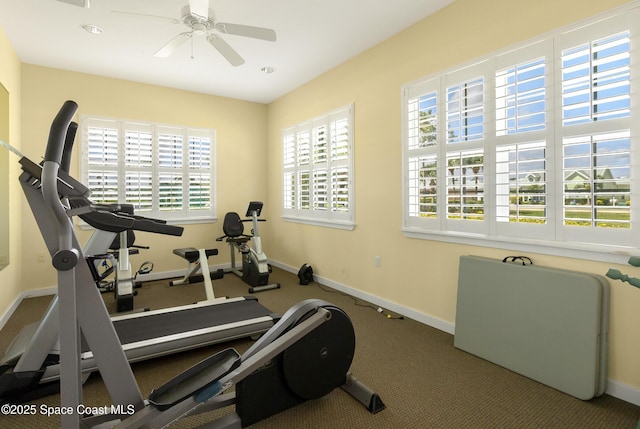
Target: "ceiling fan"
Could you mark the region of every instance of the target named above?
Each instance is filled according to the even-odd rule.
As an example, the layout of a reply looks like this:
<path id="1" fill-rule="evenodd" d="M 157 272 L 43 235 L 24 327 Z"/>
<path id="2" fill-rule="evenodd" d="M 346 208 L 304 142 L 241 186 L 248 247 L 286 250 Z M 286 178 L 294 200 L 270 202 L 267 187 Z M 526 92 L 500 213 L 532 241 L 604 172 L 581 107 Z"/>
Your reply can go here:
<path id="1" fill-rule="evenodd" d="M 157 51 L 153 56 L 160 57 L 167 57 L 174 53 L 176 49 L 194 36 L 204 36 L 207 40 L 231 65 L 236 66 L 242 65 L 245 61 L 219 34 L 227 34 L 248 37 L 268 41 L 276 41 L 276 32 L 272 29 L 216 21 L 213 10 L 209 9 L 209 0 L 189 0 L 189 3 L 182 8 L 180 19 L 117 11 L 113 12 L 138 15 L 144 17 L 167 20 L 175 24 L 183 24 L 188 27 L 188 30 L 177 35 Z"/>

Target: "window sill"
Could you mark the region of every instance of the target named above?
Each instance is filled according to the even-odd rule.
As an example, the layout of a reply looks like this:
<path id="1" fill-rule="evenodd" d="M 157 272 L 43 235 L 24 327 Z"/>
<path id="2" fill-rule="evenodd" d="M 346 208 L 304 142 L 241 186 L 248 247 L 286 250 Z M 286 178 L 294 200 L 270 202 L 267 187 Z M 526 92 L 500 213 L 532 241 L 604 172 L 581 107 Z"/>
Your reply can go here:
<path id="1" fill-rule="evenodd" d="M 409 238 L 429 240 L 468 245 L 508 250 L 512 251 L 525 252 L 580 259 L 620 264 L 626 264 L 630 256 L 636 256 L 640 253 L 640 249 L 631 247 L 602 245 L 573 242 L 561 243 L 531 239 L 517 239 L 509 237 L 489 237 L 482 235 L 427 231 L 416 228 L 403 227 L 402 231 L 405 236 Z"/>
<path id="2" fill-rule="evenodd" d="M 319 219 L 310 218 L 306 218 L 291 216 L 287 216 L 283 215 L 282 219 L 287 222 L 299 223 L 304 224 L 316 226 L 332 228 L 344 230 L 353 230 L 355 227 L 355 223 L 347 221 L 342 221 Z"/>

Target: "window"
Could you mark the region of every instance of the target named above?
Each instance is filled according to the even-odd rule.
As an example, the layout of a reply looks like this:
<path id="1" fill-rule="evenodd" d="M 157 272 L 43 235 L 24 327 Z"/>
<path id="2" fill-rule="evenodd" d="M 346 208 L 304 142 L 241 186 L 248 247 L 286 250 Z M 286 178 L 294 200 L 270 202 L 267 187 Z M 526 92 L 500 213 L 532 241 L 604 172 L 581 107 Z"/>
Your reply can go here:
<path id="1" fill-rule="evenodd" d="M 215 176 L 215 134 L 213 130 L 188 128 L 104 118 L 81 117 L 83 157 L 81 163 L 81 175 L 92 191 L 93 202 L 107 204 L 116 202 L 133 204 L 135 212 L 143 216 L 175 221 L 186 221 L 209 220 L 215 217 L 215 196 L 214 192 Z"/>
<path id="2" fill-rule="evenodd" d="M 350 229 L 354 226 L 353 182 L 353 105 L 332 112 L 283 130 L 283 219 Z"/>
<path id="3" fill-rule="evenodd" d="M 632 165 L 631 117 L 639 114 L 631 110 L 631 96 L 638 93 L 631 91 L 631 33 L 629 27 L 621 26 L 605 33 L 601 30 L 592 38 L 576 43 L 570 35 L 561 44 L 559 66 L 561 77 L 561 106 L 562 134 L 560 139 L 562 158 L 562 174 L 558 180 L 562 182 L 562 233 L 564 238 L 571 240 L 581 240 L 580 233 L 584 230 L 594 230 L 593 237 L 607 243 L 629 244 L 630 229 L 640 226 L 632 224 L 632 200 L 632 191 L 637 197 L 638 189 L 631 189 Z M 640 142 L 636 140 L 634 144 L 637 158 Z"/>
<path id="4" fill-rule="evenodd" d="M 466 238 L 481 240 L 483 245 L 500 242 L 527 243 L 549 247 L 584 249 L 608 252 L 640 248 L 640 243 L 632 240 L 631 229 L 640 228 L 638 203 L 640 191 L 632 179 L 640 174 L 640 166 L 632 161 L 640 147 L 637 112 L 638 87 L 631 46 L 638 37 L 638 9 L 630 6 L 600 17 L 482 58 L 469 64 L 402 87 L 403 106 L 404 212 L 403 229 L 408 235 L 454 241 Z"/>

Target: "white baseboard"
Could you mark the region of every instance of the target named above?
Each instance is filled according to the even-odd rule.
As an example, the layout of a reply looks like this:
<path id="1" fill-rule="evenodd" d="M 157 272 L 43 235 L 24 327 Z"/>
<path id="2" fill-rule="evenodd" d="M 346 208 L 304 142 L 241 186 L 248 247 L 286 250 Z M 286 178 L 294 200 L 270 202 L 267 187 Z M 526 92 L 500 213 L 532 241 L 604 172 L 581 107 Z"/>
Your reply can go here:
<path id="1" fill-rule="evenodd" d="M 314 280 L 319 283 L 386 309 L 403 316 L 448 333 L 454 336 L 455 330 L 455 324 L 443 320 L 420 312 L 377 296 L 353 288 L 324 277 L 314 274 Z M 640 406 L 640 389 L 609 379 L 607 385 L 606 394 L 636 405 Z M 297 274 L 299 269 L 277 261 L 270 261 L 271 265 L 292 273 Z"/>
<path id="2" fill-rule="evenodd" d="M 430 326 L 453 335 L 454 333 L 454 324 L 401 305 L 372 294 L 361 291 L 319 275 L 314 274 L 314 280 L 323 285 L 376 305 L 380 307 Z M 270 261 L 271 265 L 292 273 L 297 274 L 299 268 L 295 268 L 277 261 Z"/>
<path id="3" fill-rule="evenodd" d="M 626 384 L 609 379 L 607 384 L 607 388 L 605 393 L 609 395 L 633 404 L 640 406 L 640 389 Z"/>
<path id="4" fill-rule="evenodd" d="M 55 286 L 50 287 L 32 290 L 25 291 L 21 293 L 16 297 L 12 303 L 6 310 L 0 318 L 0 329 L 2 329 L 13 314 L 24 298 L 35 297 L 50 295 L 57 293 L 57 287 Z"/>

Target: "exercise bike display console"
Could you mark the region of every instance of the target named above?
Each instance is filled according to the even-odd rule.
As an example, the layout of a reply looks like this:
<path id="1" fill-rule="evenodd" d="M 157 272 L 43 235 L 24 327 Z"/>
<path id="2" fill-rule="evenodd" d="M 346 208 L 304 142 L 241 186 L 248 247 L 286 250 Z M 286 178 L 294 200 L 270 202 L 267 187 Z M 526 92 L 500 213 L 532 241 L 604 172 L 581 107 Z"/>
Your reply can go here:
<path id="1" fill-rule="evenodd" d="M 223 227 L 224 235 L 215 240 L 220 241 L 224 240 L 229 244 L 231 260 L 231 268 L 227 270 L 241 277 L 249 286 L 249 292 L 251 293 L 280 288 L 280 283 L 269 284 L 269 275 L 271 271 L 267 257 L 262 248 L 262 243 L 258 228 L 258 222 L 265 222 L 265 219 L 259 219 L 264 203 L 252 200 L 249 204 L 245 215 L 246 219 L 242 219 L 237 212 L 227 212 L 224 218 Z M 252 222 L 252 230 L 250 235 L 244 233 L 244 222 Z M 242 259 L 242 267 L 240 270 L 236 265 L 236 248 Z"/>

